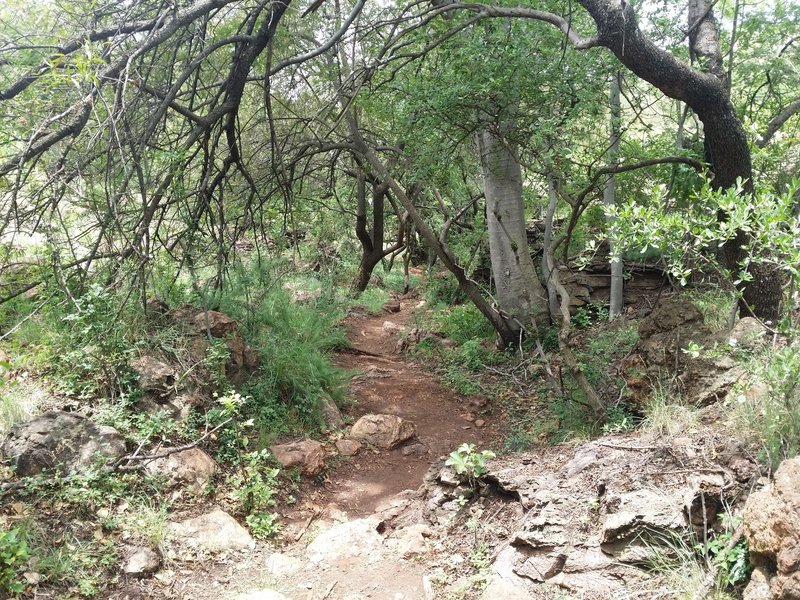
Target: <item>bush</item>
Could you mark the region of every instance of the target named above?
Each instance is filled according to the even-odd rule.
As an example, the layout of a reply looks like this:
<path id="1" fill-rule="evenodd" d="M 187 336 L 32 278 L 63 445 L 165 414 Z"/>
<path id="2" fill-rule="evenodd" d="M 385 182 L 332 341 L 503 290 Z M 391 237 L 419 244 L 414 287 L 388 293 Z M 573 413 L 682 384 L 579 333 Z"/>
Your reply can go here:
<path id="1" fill-rule="evenodd" d="M 5 532 L 0 533 L 0 591 L 12 594 L 17 594 L 22 592 L 26 586 L 19 574 L 29 558 L 28 545 L 16 528 Z"/>
<path id="2" fill-rule="evenodd" d="M 774 471 L 785 458 L 792 457 L 800 453 L 800 354 L 797 342 L 786 347 L 770 351 L 751 362 L 749 369 L 754 380 L 762 383 L 765 387 L 763 393 L 743 394 L 738 397 L 737 416 L 749 433 L 763 449 L 763 458 Z"/>

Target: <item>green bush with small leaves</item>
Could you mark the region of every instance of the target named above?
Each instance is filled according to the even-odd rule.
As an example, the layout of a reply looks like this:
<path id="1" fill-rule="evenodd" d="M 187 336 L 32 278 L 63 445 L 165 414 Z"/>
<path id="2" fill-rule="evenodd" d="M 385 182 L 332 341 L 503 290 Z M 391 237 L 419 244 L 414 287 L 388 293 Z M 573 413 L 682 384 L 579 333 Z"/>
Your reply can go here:
<path id="1" fill-rule="evenodd" d="M 21 576 L 21 571 L 24 567 L 29 557 L 29 552 L 27 544 L 16 528 L 0 533 L 0 591 L 12 594 L 18 594 L 24 591 L 25 583 Z"/>

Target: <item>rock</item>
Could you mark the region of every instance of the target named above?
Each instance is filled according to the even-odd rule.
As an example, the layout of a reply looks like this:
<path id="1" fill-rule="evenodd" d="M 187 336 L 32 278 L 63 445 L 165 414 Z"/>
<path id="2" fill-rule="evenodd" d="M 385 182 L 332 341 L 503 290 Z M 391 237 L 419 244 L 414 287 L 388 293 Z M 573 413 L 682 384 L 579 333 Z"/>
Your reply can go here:
<path id="1" fill-rule="evenodd" d="M 111 427 L 97 425 L 87 418 L 79 415 L 57 411 L 51 411 L 33 420 L 14 426 L 0 448 L 0 454 L 11 459 L 18 475 L 25 476 L 35 475 L 44 469 L 61 468 L 66 472 L 73 471 L 79 472 L 97 464 L 111 462 L 125 455 L 126 451 L 125 440 L 119 432 Z"/>
<path id="2" fill-rule="evenodd" d="M 404 528 L 398 531 L 394 543 L 400 556 L 405 559 L 413 558 L 427 553 L 428 549 L 425 539 L 431 536 L 431 532 L 428 526 L 422 523 L 418 523 Z"/>
<path id="3" fill-rule="evenodd" d="M 361 443 L 351 439 L 345 438 L 336 441 L 335 445 L 339 453 L 344 456 L 354 456 L 360 451 L 362 447 Z"/>
<path id="4" fill-rule="evenodd" d="M 382 326 L 383 331 L 388 334 L 398 333 L 404 331 L 405 331 L 405 327 L 402 326 L 390 321 L 385 321 Z"/>
<path id="5" fill-rule="evenodd" d="M 152 392 L 161 395 L 168 393 L 175 384 L 175 373 L 172 367 L 153 356 L 145 354 L 131 361 L 130 366 L 139 376 L 138 382 L 141 389 L 146 392 Z"/>
<path id="6" fill-rule="evenodd" d="M 396 313 L 400 312 L 401 308 L 401 303 L 396 300 L 386 302 L 383 306 L 383 310 L 388 313 Z"/>
<path id="7" fill-rule="evenodd" d="M 167 534 L 169 539 L 178 543 L 181 547 L 201 553 L 218 553 L 239 550 L 251 549 L 255 546 L 255 542 L 246 529 L 239 524 L 234 518 L 220 509 L 216 509 L 211 512 L 197 517 L 180 522 L 167 523 Z"/>
<path id="8" fill-rule="evenodd" d="M 277 461 L 285 468 L 299 467 L 302 474 L 311 477 L 315 476 L 322 472 L 325 468 L 325 452 L 322 444 L 314 440 L 306 439 L 301 441 L 292 443 L 271 446 L 270 449 Z"/>
<path id="9" fill-rule="evenodd" d="M 235 600 L 290 600 L 288 597 L 276 591 L 267 589 L 255 590 L 235 596 Z"/>
<path id="10" fill-rule="evenodd" d="M 481 418 L 477 419 L 476 420 L 474 423 L 477 427 L 481 428 L 485 426 L 486 422 L 484 419 L 479 419 Z"/>
<path id="11" fill-rule="evenodd" d="M 771 600 L 772 596 L 770 590 L 770 584 L 769 579 L 762 568 L 755 568 L 751 574 L 750 579 L 743 593 L 743 600 Z"/>
<path id="12" fill-rule="evenodd" d="M 681 499 L 646 489 L 641 489 L 615 496 L 608 496 L 605 503 L 607 514 L 602 530 L 602 538 L 603 544 L 613 543 L 626 538 L 641 531 L 659 531 L 672 530 L 679 531 L 688 525 L 684 512 L 684 507 Z"/>
<path id="13" fill-rule="evenodd" d="M 384 449 L 391 449 L 397 447 L 407 440 L 413 438 L 416 434 L 415 426 L 410 422 L 394 415 L 382 414 L 369 414 L 360 418 L 353 426 L 350 434 L 352 438 Z"/>
<path id="14" fill-rule="evenodd" d="M 146 547 L 133 547 L 128 549 L 127 554 L 123 568 L 123 572 L 128 575 L 139 577 L 147 575 L 156 572 L 159 568 L 161 564 L 161 559 L 160 555 L 151 549 Z"/>
<path id="15" fill-rule="evenodd" d="M 317 536 L 309 545 L 306 550 L 309 560 L 313 563 L 318 564 L 323 563 L 330 564 L 340 560 L 357 558 L 368 564 L 371 559 L 376 559 L 383 542 L 383 538 L 377 531 L 381 521 L 375 518 L 364 518 L 337 524 Z"/>
<path id="16" fill-rule="evenodd" d="M 165 412 L 169 418 L 178 419 L 181 415 L 181 410 L 174 403 L 164 399 L 164 398 L 151 393 L 145 393 L 134 405 L 135 410 L 139 412 L 154 415 L 160 412 Z"/>
<path id="17" fill-rule="evenodd" d="M 318 408 L 323 422 L 328 430 L 337 430 L 343 428 L 345 424 L 342 414 L 335 402 L 328 394 L 320 394 Z"/>
<path id="18" fill-rule="evenodd" d="M 753 349 L 763 342 L 768 332 L 765 326 L 759 320 L 752 317 L 743 317 L 736 322 L 733 328 L 726 336 L 728 343 L 732 346 Z"/>
<path id="19" fill-rule="evenodd" d="M 800 488 L 797 484 L 800 479 L 800 457 L 784 460 L 776 472 L 773 484 L 765 489 L 751 494 L 746 503 L 743 514 L 744 530 L 748 545 L 752 564 L 760 570 L 758 578 L 751 591 L 754 595 L 768 580 L 772 598 L 800 598 L 800 521 Z"/>
<path id="20" fill-rule="evenodd" d="M 289 576 L 301 571 L 304 567 L 304 563 L 297 558 L 283 553 L 275 552 L 268 557 L 266 564 L 267 571 L 274 577 L 280 577 Z"/>
<path id="21" fill-rule="evenodd" d="M 411 444 L 402 448 L 402 454 L 405 456 L 417 455 L 420 456 L 427 454 L 429 452 L 428 447 L 421 443 L 414 443 L 416 444 Z"/>
<path id="22" fill-rule="evenodd" d="M 244 382 L 247 378 L 260 364 L 261 360 L 258 352 L 244 342 L 242 338 L 237 335 L 226 340 L 226 344 L 230 352 L 229 359 L 225 366 L 226 377 L 233 383 L 238 385 Z"/>
<path id="23" fill-rule="evenodd" d="M 156 459 L 147 463 L 145 467 L 149 473 L 164 476 L 172 487 L 181 487 L 195 494 L 202 494 L 216 472 L 217 467 L 216 463 L 209 455 L 199 448 L 192 448 Z M 169 452 L 170 448 L 162 448 L 159 453 Z"/>
<path id="24" fill-rule="evenodd" d="M 238 328 L 236 321 L 232 318 L 220 312 L 211 310 L 205 311 L 200 311 L 195 313 L 192 319 L 192 323 L 195 333 L 203 335 L 210 335 L 216 338 L 222 338 L 227 336 L 236 332 Z"/>
<path id="25" fill-rule="evenodd" d="M 516 586 L 497 575 L 492 575 L 489 579 L 488 583 L 484 589 L 481 600 L 529 600 L 531 596 L 526 589 Z"/>

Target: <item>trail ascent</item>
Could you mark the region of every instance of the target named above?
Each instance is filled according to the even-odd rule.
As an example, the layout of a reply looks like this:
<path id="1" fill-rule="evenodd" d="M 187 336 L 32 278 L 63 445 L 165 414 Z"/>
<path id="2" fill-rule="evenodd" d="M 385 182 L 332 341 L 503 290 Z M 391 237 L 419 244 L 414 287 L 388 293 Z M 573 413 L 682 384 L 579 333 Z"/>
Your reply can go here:
<path id="1" fill-rule="evenodd" d="M 355 456 L 332 459 L 322 482 L 305 482 L 297 494 L 296 504 L 283 508 L 283 547 L 260 544 L 246 555 L 210 563 L 197 563 L 173 575 L 167 597 L 197 600 L 225 598 L 240 600 L 420 600 L 433 598 L 424 560 L 429 532 L 426 525 L 412 522 L 393 532 L 382 531 L 383 519 L 404 502 L 402 490 L 417 490 L 431 464 L 466 441 L 485 448 L 496 427 L 491 416 L 479 414 L 487 399 L 462 397 L 447 388 L 411 356 L 395 351 L 402 332 L 412 327 L 412 310 L 419 300 L 401 299 L 399 312 L 375 315 L 355 310 L 345 322 L 352 347 L 338 354 L 335 363 L 353 374 L 349 389 L 354 402 L 345 412 L 351 422 L 368 413 L 393 414 L 416 424 L 417 437 L 394 451 L 364 448 Z"/>
<path id="2" fill-rule="evenodd" d="M 350 412 L 354 420 L 368 413 L 386 413 L 396 415 L 415 424 L 418 438 L 404 447 L 389 451 L 365 452 L 331 470 L 325 487 L 328 499 L 350 515 L 359 516 L 370 514 L 380 504 L 401 491 L 418 487 L 424 474 L 432 462 L 464 442 L 485 445 L 494 432 L 491 418 L 480 415 L 481 428 L 473 420 L 477 409 L 485 404 L 485 399 L 461 397 L 438 381 L 436 377 L 411 357 L 395 350 L 403 331 L 411 328 L 412 310 L 417 300 L 400 300 L 400 312 L 377 315 L 353 314 L 347 320 L 348 333 L 354 352 L 340 353 L 336 361 L 339 366 L 357 373 L 351 381 L 350 392 L 356 403 Z"/>

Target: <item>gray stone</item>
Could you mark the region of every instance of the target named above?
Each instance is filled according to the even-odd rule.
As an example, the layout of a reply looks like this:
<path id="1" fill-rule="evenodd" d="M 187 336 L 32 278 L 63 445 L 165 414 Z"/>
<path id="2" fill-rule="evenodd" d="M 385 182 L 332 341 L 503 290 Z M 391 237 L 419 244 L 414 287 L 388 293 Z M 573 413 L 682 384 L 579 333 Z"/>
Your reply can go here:
<path id="1" fill-rule="evenodd" d="M 202 553 L 218 553 L 239 550 L 251 549 L 255 546 L 255 542 L 246 529 L 239 524 L 235 519 L 220 509 L 215 509 L 213 511 L 185 521 L 169 523 L 167 527 L 167 538 L 177 543 L 183 548 Z"/>
<path id="2" fill-rule="evenodd" d="M 79 415 L 57 411 L 53 411 L 44 414 L 34 420 L 14 426 L 0 448 L 0 454 L 10 458 L 18 474 L 24 476 L 34 475 L 45 469 L 59 468 L 65 471 L 83 471 L 99 463 L 111 462 L 125 455 L 126 450 L 125 441 L 121 434 L 113 428 L 96 424 L 87 418 Z"/>
<path id="3" fill-rule="evenodd" d="M 361 443 L 351 439 L 345 438 L 336 441 L 335 445 L 337 450 L 341 455 L 346 456 L 353 456 L 357 454 L 363 447 Z"/>
<path id="4" fill-rule="evenodd" d="M 368 563 L 370 559 L 376 559 L 384 540 L 377 530 L 381 521 L 375 518 L 364 518 L 337 524 L 320 534 L 307 546 L 307 554 L 310 561 L 315 564 L 325 563 L 330 564 L 339 560 L 358 558 L 362 561 Z"/>
<path id="5" fill-rule="evenodd" d="M 175 383 L 175 372 L 174 368 L 151 355 L 146 354 L 130 361 L 130 366 L 138 375 L 138 383 L 140 388 L 146 392 L 152 392 L 161 395 L 168 393 Z"/>
<path id="6" fill-rule="evenodd" d="M 125 574 L 137 577 L 144 576 L 156 572 L 159 568 L 161 564 L 161 559 L 160 555 L 151 549 L 146 547 L 133 547 L 128 550 L 123 569 Z"/>
<path id="7" fill-rule="evenodd" d="M 315 476 L 322 472 L 325 468 L 325 453 L 324 448 L 321 443 L 310 439 L 306 439 L 301 441 L 287 444 L 283 444 L 271 446 L 270 449 L 277 461 L 285 468 L 299 467 L 302 474 L 311 477 Z"/>
<path id="8" fill-rule="evenodd" d="M 425 445 L 421 443 L 414 443 L 416 444 L 411 444 L 402 448 L 402 454 L 405 456 L 417 455 L 420 456 L 427 454 L 429 451 Z"/>
<path id="9" fill-rule="evenodd" d="M 288 597 L 276 591 L 267 589 L 263 589 L 261 590 L 255 590 L 241 594 L 235 597 L 235 600 L 290 600 Z"/>
<path id="10" fill-rule="evenodd" d="M 323 422 L 328 430 L 337 430 L 343 428 L 345 424 L 345 422 L 340 410 L 333 399 L 327 394 L 322 394 L 319 399 L 319 412 Z"/>
<path id="11" fill-rule="evenodd" d="M 203 493 L 216 472 L 217 467 L 216 463 L 209 455 L 199 448 L 190 448 L 149 462 L 144 466 L 149 473 L 165 476 L 171 487 L 180 487 L 197 494 Z M 160 453 L 168 452 L 171 448 L 162 448 Z"/>
<path id="12" fill-rule="evenodd" d="M 384 414 L 369 414 L 360 418 L 354 425 L 351 430 L 350 436 L 354 439 L 385 449 L 395 448 L 416 435 L 415 427 L 412 423 L 394 415 Z"/>

